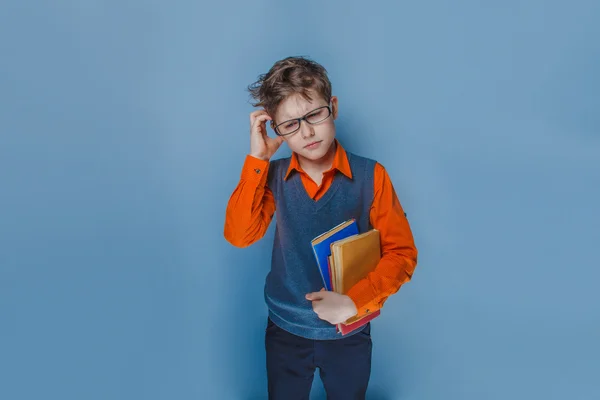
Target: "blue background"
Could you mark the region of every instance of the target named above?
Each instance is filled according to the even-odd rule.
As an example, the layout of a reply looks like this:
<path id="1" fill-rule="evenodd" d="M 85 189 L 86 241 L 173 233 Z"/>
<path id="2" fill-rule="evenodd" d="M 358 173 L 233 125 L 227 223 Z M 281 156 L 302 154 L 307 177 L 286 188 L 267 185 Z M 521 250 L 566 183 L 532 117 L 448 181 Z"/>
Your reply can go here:
<path id="1" fill-rule="evenodd" d="M 291 55 L 307 55 L 327 67 L 340 105 L 338 136 L 347 149 L 377 159 L 388 169 L 412 226 L 421 257 L 412 281 L 386 302 L 384 317 L 373 323 L 373 372 L 367 399 L 600 399 L 600 314 L 598 241 L 600 225 L 600 3 L 596 1 L 424 1 L 412 4 L 394 2 L 304 1 L 202 2 L 196 1 L 2 1 L 0 13 L 0 399 L 266 399 L 264 351 L 265 308 L 262 291 L 269 263 L 274 224 L 264 239 L 247 249 L 235 249 L 222 238 L 225 208 L 249 149 L 249 101 L 245 88 L 278 59 Z M 311 398 L 325 399 L 321 381 L 316 377 Z M 284 145 L 276 157 L 290 154 Z"/>

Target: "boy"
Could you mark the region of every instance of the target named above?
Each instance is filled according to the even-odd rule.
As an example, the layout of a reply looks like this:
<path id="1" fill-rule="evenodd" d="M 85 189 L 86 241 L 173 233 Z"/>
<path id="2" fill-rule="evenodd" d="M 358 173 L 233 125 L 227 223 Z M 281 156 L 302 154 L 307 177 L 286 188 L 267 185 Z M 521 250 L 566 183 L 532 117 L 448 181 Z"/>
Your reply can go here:
<path id="1" fill-rule="evenodd" d="M 410 280 L 417 263 L 417 251 L 407 219 L 385 169 L 378 162 L 345 151 L 335 136 L 334 122 L 339 113 L 337 97 L 331 94 L 331 84 L 323 67 L 314 61 L 300 57 L 289 57 L 275 63 L 271 69 L 248 89 L 257 102 L 252 105 L 265 108 L 250 113 L 250 152 L 246 157 L 240 180 L 228 203 L 224 231 L 225 238 L 236 247 L 247 247 L 263 237 L 276 211 L 276 227 L 270 271 L 266 278 L 264 296 L 268 309 L 265 343 L 269 399 L 308 399 L 315 371 L 317 366 L 329 399 L 364 399 L 370 377 L 372 346 L 369 324 L 345 336 L 337 333 L 335 324 L 343 322 L 355 315 L 363 315 L 381 308 L 388 297 Z M 313 238 L 349 218 L 355 218 L 361 233 L 375 227 L 381 233 L 382 259 L 374 271 L 343 295 L 325 290 L 310 243 Z M 285 140 L 292 151 L 292 157 L 275 160 L 270 159 Z M 267 120 L 277 135 L 269 138 L 266 130 Z"/>

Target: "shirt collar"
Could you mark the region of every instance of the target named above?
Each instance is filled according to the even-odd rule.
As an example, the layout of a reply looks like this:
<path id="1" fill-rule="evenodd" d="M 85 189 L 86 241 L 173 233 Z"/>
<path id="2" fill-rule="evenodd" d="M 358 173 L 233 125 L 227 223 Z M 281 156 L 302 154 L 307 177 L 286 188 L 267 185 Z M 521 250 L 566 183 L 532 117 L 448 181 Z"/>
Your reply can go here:
<path id="1" fill-rule="evenodd" d="M 335 138 L 336 150 L 333 162 L 330 171 L 336 169 L 349 178 L 352 179 L 352 173 L 348 159 L 347 153 L 337 139 Z M 297 155 L 295 152 L 293 152 L 291 158 L 290 164 L 286 174 L 283 180 L 287 180 L 292 172 L 294 170 L 301 173 L 305 173 L 299 163 Z"/>

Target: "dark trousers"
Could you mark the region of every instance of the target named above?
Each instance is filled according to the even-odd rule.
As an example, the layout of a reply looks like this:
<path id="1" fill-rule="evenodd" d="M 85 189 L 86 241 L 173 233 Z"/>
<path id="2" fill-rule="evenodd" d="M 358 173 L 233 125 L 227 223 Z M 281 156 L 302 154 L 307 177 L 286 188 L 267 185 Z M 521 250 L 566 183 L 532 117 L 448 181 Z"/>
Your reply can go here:
<path id="1" fill-rule="evenodd" d="M 266 358 L 269 400 L 308 400 L 316 368 L 320 369 L 320 376 L 329 400 L 364 400 L 370 376 L 371 367 L 372 343 L 370 333 L 370 323 L 364 326 L 361 331 L 353 335 L 333 340 L 311 340 L 294 335 L 280 328 L 268 319 L 265 335 Z"/>

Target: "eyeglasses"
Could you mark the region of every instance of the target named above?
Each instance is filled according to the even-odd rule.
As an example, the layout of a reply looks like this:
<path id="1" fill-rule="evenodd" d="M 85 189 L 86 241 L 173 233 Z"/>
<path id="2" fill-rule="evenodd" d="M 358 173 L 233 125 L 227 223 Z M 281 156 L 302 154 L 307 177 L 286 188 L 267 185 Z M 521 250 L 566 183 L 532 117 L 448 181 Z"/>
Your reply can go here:
<path id="1" fill-rule="evenodd" d="M 273 128 L 276 134 L 280 136 L 286 136 L 291 134 L 299 130 L 301 125 L 301 121 L 303 120 L 312 125 L 317 124 L 327 119 L 332 114 L 331 109 L 329 105 L 317 108 L 311 111 L 304 116 L 300 118 L 291 119 L 281 123 L 277 125 L 273 125 Z"/>

